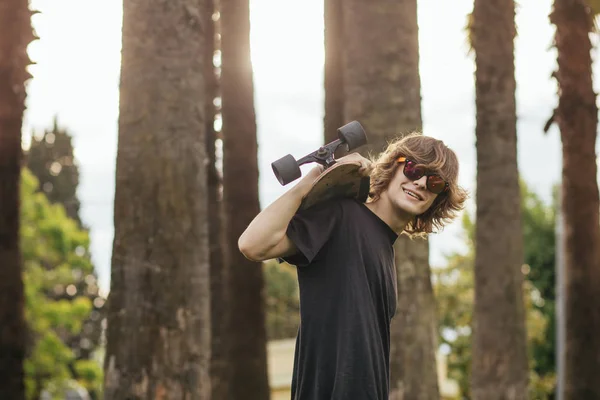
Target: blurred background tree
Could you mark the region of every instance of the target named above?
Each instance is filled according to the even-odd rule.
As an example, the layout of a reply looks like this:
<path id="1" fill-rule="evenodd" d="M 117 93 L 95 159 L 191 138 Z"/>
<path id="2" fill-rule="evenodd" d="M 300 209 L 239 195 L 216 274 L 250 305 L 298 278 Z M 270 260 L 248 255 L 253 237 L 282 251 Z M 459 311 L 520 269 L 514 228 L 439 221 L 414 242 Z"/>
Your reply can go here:
<path id="1" fill-rule="evenodd" d="M 535 362 L 529 364 L 536 375 L 544 382 L 544 386 L 549 384 L 552 389 L 548 398 L 553 400 L 556 396 L 554 379 L 557 373 L 556 366 L 556 240 L 555 228 L 558 205 L 557 201 L 558 191 L 555 190 L 553 204 L 547 205 L 532 191 L 523 184 L 521 186 L 522 198 L 522 209 L 525 264 L 528 272 L 525 277 L 533 296 L 530 300 L 529 307 L 542 313 L 546 321 L 541 340 L 529 340 L 529 352 Z"/>
<path id="2" fill-rule="evenodd" d="M 210 365 L 211 398 L 218 399 L 230 399 L 229 391 L 230 373 L 229 330 L 228 326 L 229 318 L 229 293 L 227 286 L 227 274 L 228 266 L 225 261 L 224 242 L 224 214 L 222 198 L 223 187 L 222 176 L 222 157 L 217 156 L 217 143 L 222 144 L 221 132 L 215 128 L 216 117 L 220 110 L 220 88 L 218 76 L 220 72 L 218 57 L 220 45 L 218 0 L 204 0 L 205 11 L 203 15 L 206 40 L 204 51 L 204 72 L 206 100 L 205 104 L 205 126 L 206 154 L 208 159 L 207 172 L 207 189 L 208 207 L 211 211 L 208 216 L 209 242 L 211 342 Z"/>
<path id="3" fill-rule="evenodd" d="M 26 166 L 37 179 L 37 191 L 44 194 L 51 204 L 58 204 L 64 208 L 67 218 L 74 220 L 79 228 L 88 233 L 88 228 L 83 225 L 79 212 L 80 208 L 80 201 L 77 194 L 79 182 L 79 169 L 74 153 L 71 134 L 65 129 L 59 127 L 57 117 L 55 117 L 51 129 L 45 130 L 41 136 L 33 136 L 30 147 L 26 154 Z M 65 340 L 79 360 L 89 360 L 100 344 L 102 328 L 104 298 L 99 294 L 98 279 L 94 266 L 85 274 L 75 268 L 73 272 L 75 289 L 78 296 L 87 296 L 91 302 L 93 310 L 87 317 L 82 330 Z M 59 293 L 52 291 L 47 294 L 50 299 L 56 300 L 74 298 L 65 292 Z M 93 399 L 97 398 L 95 392 L 90 392 Z M 89 245 L 84 250 L 89 254 Z"/>
<path id="4" fill-rule="evenodd" d="M 45 193 L 51 203 L 59 203 L 63 205 L 69 218 L 75 219 L 81 227 L 81 220 L 79 214 L 80 202 L 77 196 L 77 192 L 79 181 L 79 171 L 75 161 L 71 135 L 66 130 L 59 127 L 57 117 L 55 116 L 52 128 L 44 131 L 41 136 L 33 135 L 30 148 L 27 155 L 26 167 L 38 178 L 40 190 Z"/>
<path id="5" fill-rule="evenodd" d="M 0 1 L 0 260 L 1 264 L 0 271 L 0 399 L 21 400 L 25 399 L 24 372 L 23 366 L 26 348 L 26 327 L 24 311 L 24 291 L 22 250 L 20 246 L 20 185 L 22 161 L 22 128 L 27 94 L 26 83 L 31 76 L 27 69 L 31 61 L 27 52 L 28 45 L 36 38 L 32 29 L 29 2 L 25 0 Z"/>
<path id="6" fill-rule="evenodd" d="M 590 34 L 598 29 L 596 18 L 600 9 L 598 0 L 554 0 L 549 17 L 555 28 L 554 43 L 557 55 L 557 68 L 552 75 L 556 80 L 558 91 L 558 104 L 546 126 L 546 131 L 554 121 L 559 127 L 562 146 L 562 175 L 560 204 L 562 228 L 560 248 L 564 249 L 561 259 L 561 269 L 564 279 L 561 283 L 564 317 L 560 325 L 564 327 L 560 339 L 564 349 L 560 354 L 562 367 L 559 376 L 560 397 L 577 399 L 584 398 L 600 398 L 600 381 L 597 374 L 600 369 L 600 292 L 598 288 L 600 284 L 600 201 L 597 177 L 597 160 L 596 147 L 598 132 L 598 110 L 596 94 L 594 90 L 592 50 L 595 42 Z"/>
<path id="7" fill-rule="evenodd" d="M 555 205 L 545 205 L 535 193 L 522 184 L 521 189 L 523 199 L 522 203 L 525 262 L 522 271 L 525 280 L 524 289 L 529 355 L 529 378 L 530 382 L 528 398 L 538 400 L 553 399 L 555 386 L 554 300 L 555 267 L 554 262 L 554 235 Z M 471 216 L 465 213 L 462 222 L 467 252 L 449 254 L 447 267 L 434 269 L 434 277 L 440 334 L 440 342 L 448 351 L 448 369 L 450 378 L 458 381 L 461 391 L 461 399 L 472 399 L 470 390 L 472 325 L 474 294 L 474 275 L 475 224 Z"/>
<path id="8" fill-rule="evenodd" d="M 86 230 L 81 229 L 76 221 L 68 217 L 61 204 L 51 204 L 44 194 L 38 191 L 38 181 L 29 170 L 24 169 L 22 174 L 21 197 L 21 243 L 24 267 L 24 277 L 26 300 L 26 317 L 29 327 L 27 339 L 27 358 L 25 364 L 27 399 L 39 399 L 43 392 L 55 398 L 64 398 L 67 389 L 85 388 L 95 398 L 101 398 L 102 369 L 94 353 L 96 343 L 90 338 L 99 336 L 99 331 L 91 332 L 92 326 L 98 326 L 103 299 L 99 296 L 89 251 L 89 236 Z"/>
<path id="9" fill-rule="evenodd" d="M 260 263 L 248 260 L 238 249 L 238 239 L 253 219 L 261 211 L 258 186 L 259 180 L 257 127 L 254 97 L 254 80 L 250 44 L 250 0 L 219 0 L 220 49 L 222 58 L 220 79 L 223 151 L 223 205 L 225 212 L 225 237 L 224 248 L 227 255 L 227 282 L 229 318 L 229 331 L 228 336 L 230 355 L 230 382 L 236 382 L 229 387 L 231 399 L 266 400 L 270 397 L 267 360 L 267 336 L 265 322 L 264 278 Z"/>
<path id="10" fill-rule="evenodd" d="M 277 340 L 282 339 L 295 338 L 297 333 L 300 320 L 299 297 L 299 291 L 295 268 L 285 263 L 281 264 L 275 260 L 271 260 L 263 264 L 263 270 L 264 274 L 266 295 L 265 304 L 267 336 L 269 340 Z"/>
<path id="11" fill-rule="evenodd" d="M 211 347 L 209 214 L 208 178 L 210 157 L 206 153 L 206 101 L 213 102 L 206 90 L 206 47 L 213 48 L 212 29 L 205 29 L 206 13 L 212 14 L 212 8 L 206 2 L 163 0 L 151 3 L 126 0 L 123 4 L 122 47 L 119 92 L 118 139 L 114 207 L 114 229 L 110 289 L 107 305 L 106 355 L 104 359 L 104 394 L 109 399 L 136 398 L 210 398 L 210 353 Z"/>
<path id="12" fill-rule="evenodd" d="M 475 297 L 473 315 L 471 394 L 475 400 L 499 400 L 507 398 L 525 399 L 528 383 L 526 318 L 523 295 L 523 278 L 520 270 L 524 260 L 522 233 L 521 200 L 517 159 L 516 86 L 514 54 L 514 42 L 516 35 L 515 0 L 475 0 L 468 27 L 468 37 L 475 57 L 476 153 L 477 164 L 476 177 L 476 214 L 474 264 Z"/>

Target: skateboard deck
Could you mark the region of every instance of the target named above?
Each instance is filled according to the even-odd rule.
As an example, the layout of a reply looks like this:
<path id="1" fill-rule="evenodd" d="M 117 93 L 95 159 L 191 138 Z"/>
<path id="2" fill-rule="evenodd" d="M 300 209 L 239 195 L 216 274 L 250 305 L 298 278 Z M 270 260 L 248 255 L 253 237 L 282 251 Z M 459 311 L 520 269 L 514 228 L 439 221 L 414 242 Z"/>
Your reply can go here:
<path id="1" fill-rule="evenodd" d="M 359 173 L 360 163 L 348 161 L 337 163 L 325 170 L 314 182 L 311 189 L 303 199 L 299 209 L 302 210 L 309 208 L 316 204 L 329 200 L 337 198 L 353 198 L 364 203 L 367 199 L 370 187 L 370 180 L 369 176 L 363 176 Z"/>

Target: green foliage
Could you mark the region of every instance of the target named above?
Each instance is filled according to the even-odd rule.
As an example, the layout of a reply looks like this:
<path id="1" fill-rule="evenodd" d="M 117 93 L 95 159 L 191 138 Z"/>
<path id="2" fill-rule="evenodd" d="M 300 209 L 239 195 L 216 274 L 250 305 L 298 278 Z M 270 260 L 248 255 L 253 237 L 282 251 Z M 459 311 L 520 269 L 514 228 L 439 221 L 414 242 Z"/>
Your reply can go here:
<path id="1" fill-rule="evenodd" d="M 523 223 L 525 262 L 523 269 L 524 277 L 524 296 L 526 304 L 526 319 L 530 360 L 530 389 L 529 398 L 537 400 L 549 399 L 553 392 L 555 383 L 554 352 L 554 216 L 553 208 L 545 206 L 541 200 L 523 185 L 522 189 L 523 203 Z M 456 253 L 448 257 L 447 267 L 432 270 L 437 301 L 440 332 L 440 342 L 451 350 L 447 357 L 449 378 L 456 380 L 460 386 L 462 399 L 470 399 L 469 386 L 471 359 L 471 331 L 474 290 L 474 270 L 475 227 L 471 217 L 465 214 L 462 220 L 467 250 L 464 254 Z"/>
<path id="2" fill-rule="evenodd" d="M 80 203 L 76 193 L 79 181 L 79 172 L 75 160 L 71 134 L 59 127 L 55 117 L 52 129 L 45 131 L 41 137 L 32 137 L 31 145 L 26 158 L 26 166 L 37 178 L 39 182 L 39 189 L 46 194 L 51 203 L 61 203 L 65 208 L 67 215 L 81 225 L 79 213 Z"/>
<path id="3" fill-rule="evenodd" d="M 286 264 L 279 264 L 277 261 L 273 260 L 263 264 L 264 272 L 266 292 L 266 313 L 267 335 L 269 340 L 292 338 L 296 336 L 300 318 L 299 313 L 299 307 L 298 286 L 294 268 Z"/>
<path id="4" fill-rule="evenodd" d="M 81 293 L 76 286 L 80 276 L 93 276 L 93 267 L 88 250 L 89 246 L 89 234 L 80 228 L 77 222 L 67 217 L 63 205 L 51 205 L 44 194 L 37 192 L 38 182 L 28 169 L 23 170 L 21 186 L 21 246 L 23 257 L 26 304 L 26 318 L 29 326 L 28 353 L 25 365 L 27 399 L 38 399 L 43 389 L 54 398 L 64 397 L 64 391 L 73 384 L 73 371 L 81 372 L 79 384 L 90 390 L 99 390 L 102 380 L 101 366 L 93 361 L 81 360 L 68 344 L 74 335 L 79 335 L 85 322 L 92 314 L 93 304 L 89 293 Z"/>
<path id="5" fill-rule="evenodd" d="M 548 319 L 542 340 L 537 340 L 530 344 L 536 362 L 534 367 L 536 372 L 541 376 L 553 376 L 556 370 L 555 359 L 555 320 L 556 299 L 555 286 L 556 282 L 555 259 L 556 255 L 555 244 L 555 237 L 556 207 L 554 203 L 551 207 L 546 206 L 537 196 L 523 187 L 523 231 L 525 247 L 525 263 L 530 269 L 527 279 L 537 291 L 532 307 L 544 314 Z"/>

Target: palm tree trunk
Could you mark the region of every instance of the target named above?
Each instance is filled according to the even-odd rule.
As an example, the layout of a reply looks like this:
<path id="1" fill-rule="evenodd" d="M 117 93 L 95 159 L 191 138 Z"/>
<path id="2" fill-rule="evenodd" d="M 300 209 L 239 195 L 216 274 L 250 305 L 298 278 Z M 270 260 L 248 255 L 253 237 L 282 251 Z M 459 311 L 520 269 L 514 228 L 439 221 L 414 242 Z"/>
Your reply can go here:
<path id="1" fill-rule="evenodd" d="M 367 2 L 356 0 L 350 0 L 344 9 L 343 71 L 345 104 L 344 113 L 346 121 L 356 119 L 363 124 L 369 136 L 369 145 L 361 151 L 364 155 L 369 152 L 378 153 L 384 149 L 388 141 L 399 135 L 422 129 L 418 41 L 417 0 L 404 0 L 396 2 L 381 1 Z M 428 242 L 420 240 L 412 241 L 403 236 L 398 239 L 395 247 L 398 276 L 398 309 L 392 324 L 391 351 L 391 399 L 430 399 L 439 398 L 439 394 L 435 356 L 437 339 L 434 300 L 429 271 Z"/>
<path id="2" fill-rule="evenodd" d="M 561 133 L 563 149 L 562 192 L 561 203 L 564 222 L 564 240 L 561 244 L 565 251 L 565 293 L 566 335 L 564 349 L 565 388 L 559 388 L 565 399 L 600 398 L 600 381 L 597 376 L 600 369 L 600 262 L 600 229 L 599 212 L 600 204 L 597 181 L 596 144 L 598 113 L 592 79 L 591 44 L 589 34 L 593 29 L 593 17 L 587 3 L 581 0 L 555 0 L 550 19 L 556 27 L 555 40 L 558 56 L 558 68 L 556 75 L 559 91 L 559 104 L 554 116 Z"/>
<path id="3" fill-rule="evenodd" d="M 514 0 L 497 0 L 489 1 L 475 0 L 472 23 L 471 38 L 476 57 L 476 86 L 477 190 L 474 323 L 473 336 L 472 393 L 473 399 L 527 399 L 528 367 L 521 267 L 523 263 L 523 250 L 520 205 L 520 192 L 517 161 L 516 117 L 514 62 L 515 10 Z"/>
<path id="4" fill-rule="evenodd" d="M 28 44 L 34 39 L 30 21 L 31 14 L 26 0 L 11 0 L 0 3 L 0 239 L 0 260 L 2 264 L 0 268 L 0 398 L 20 400 L 25 399 L 24 370 L 26 327 L 24 312 L 24 290 L 22 274 L 22 262 L 20 250 L 20 179 L 22 159 L 21 134 L 26 95 L 25 83 L 29 78 L 26 68 L 30 61 L 26 51 Z"/>
<path id="5" fill-rule="evenodd" d="M 192 0 L 157 0 L 150 3 L 125 0 L 123 10 L 123 36 L 119 128 L 114 216 L 115 234 L 113 246 L 111 288 L 108 304 L 107 346 L 105 360 L 105 395 L 107 399 L 143 398 L 180 399 L 184 398 L 203 399 L 210 397 L 210 330 L 209 255 L 207 191 L 207 172 L 205 104 L 206 100 L 204 53 L 208 38 L 204 30 L 204 5 Z"/>
<path id="6" fill-rule="evenodd" d="M 223 149 L 223 183 L 228 259 L 231 325 L 230 332 L 231 348 L 231 399 L 268 399 L 270 395 L 267 371 L 266 348 L 267 337 L 266 332 L 263 290 L 264 286 L 262 264 L 247 260 L 238 250 L 237 240 L 251 221 L 260 211 L 258 192 L 258 173 L 256 123 L 252 66 L 250 58 L 249 0 L 220 0 L 222 65 L 221 82 L 224 151 Z"/>
<path id="7" fill-rule="evenodd" d="M 343 13 L 342 0 L 324 0 L 324 40 L 325 54 L 324 77 L 325 112 L 324 119 L 324 136 L 325 144 L 337 139 L 337 128 L 341 127 L 345 123 L 344 118 L 344 97 L 343 74 Z M 343 153 L 341 151 L 335 156 L 339 156 Z"/>

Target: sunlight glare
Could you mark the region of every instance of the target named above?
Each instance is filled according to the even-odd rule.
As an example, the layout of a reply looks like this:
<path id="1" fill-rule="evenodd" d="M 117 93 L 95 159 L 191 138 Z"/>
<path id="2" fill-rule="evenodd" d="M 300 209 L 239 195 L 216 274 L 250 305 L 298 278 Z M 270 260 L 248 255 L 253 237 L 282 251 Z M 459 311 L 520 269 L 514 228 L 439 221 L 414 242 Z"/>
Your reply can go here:
<path id="1" fill-rule="evenodd" d="M 250 5 L 251 31 L 251 57 L 256 80 L 271 89 L 290 90 L 290 86 L 301 88 L 307 84 L 321 81 L 321 77 L 324 61 L 323 36 L 323 1 L 309 1 L 251 0 Z"/>

